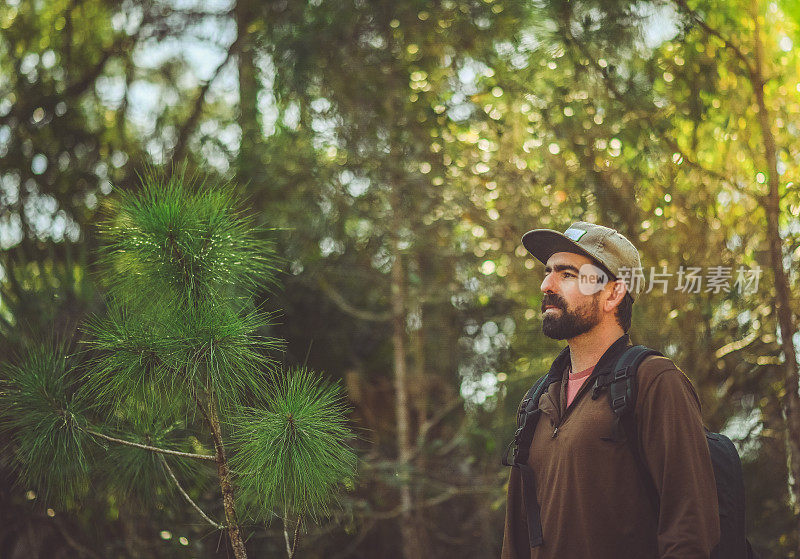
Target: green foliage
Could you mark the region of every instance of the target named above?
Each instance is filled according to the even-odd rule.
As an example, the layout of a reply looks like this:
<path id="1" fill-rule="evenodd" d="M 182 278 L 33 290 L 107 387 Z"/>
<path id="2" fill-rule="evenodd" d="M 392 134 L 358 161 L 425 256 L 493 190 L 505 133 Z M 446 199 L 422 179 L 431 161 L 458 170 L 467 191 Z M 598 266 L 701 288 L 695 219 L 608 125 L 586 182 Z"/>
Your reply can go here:
<path id="1" fill-rule="evenodd" d="M 268 325 L 269 316 L 254 310 L 237 309 L 229 302 L 205 302 L 183 310 L 166 306 L 146 306 L 135 311 L 113 300 L 107 317 L 93 319 L 87 323 L 86 330 L 90 337 L 87 346 L 93 348 L 96 356 L 87 376 L 87 389 L 93 392 L 93 401 L 118 407 L 131 397 L 155 407 L 168 396 L 184 400 L 184 409 L 193 409 L 193 394 L 200 395 L 210 388 L 221 406 L 228 409 L 245 401 L 246 397 L 263 392 L 266 380 L 265 374 L 274 366 L 266 353 L 282 348 L 282 341 L 257 334 Z"/>
<path id="2" fill-rule="evenodd" d="M 178 380 L 172 375 L 173 371 L 165 361 L 165 357 L 177 350 L 175 337 L 166 337 L 158 320 L 145 318 L 140 314 L 132 315 L 131 311 L 111 302 L 107 315 L 103 317 L 92 317 L 82 326 L 89 338 L 85 344 L 94 351 L 94 359 L 87 375 L 85 390 L 90 392 L 96 405 L 112 409 L 122 407 L 129 398 L 152 405 L 162 401 L 167 394 L 173 394 Z"/>
<path id="3" fill-rule="evenodd" d="M 251 307 L 250 292 L 274 284 L 277 259 L 264 229 L 256 227 L 251 219 L 238 211 L 234 186 L 206 181 L 180 173 L 167 176 L 151 171 L 144 175 L 141 191 L 122 193 L 114 215 L 100 229 L 105 242 L 101 260 L 111 293 L 108 316 L 89 320 L 85 328 L 90 338 L 86 346 L 95 352 L 86 379 L 86 389 L 97 403 L 119 409 L 129 397 L 158 409 L 166 398 L 181 400 L 184 411 L 194 409 L 196 399 L 210 392 L 222 408 L 229 409 L 264 390 L 266 373 L 273 367 L 267 353 L 281 348 L 282 342 L 258 334 L 267 327 L 270 316 Z"/>
<path id="4" fill-rule="evenodd" d="M 316 375 L 303 369 L 284 376 L 275 369 L 270 353 L 282 347 L 282 341 L 261 335 L 269 325 L 270 315 L 254 307 L 249 293 L 273 281 L 276 259 L 261 231 L 248 219 L 235 212 L 235 191 L 228 185 L 211 185 L 181 176 L 162 178 L 147 174 L 141 191 L 122 194 L 116 213 L 101 230 L 108 243 L 101 258 L 111 293 L 108 316 L 90 319 L 84 328 L 89 338 L 85 345 L 92 354 L 83 392 L 95 403 L 94 410 L 121 433 L 114 436 L 150 445 L 180 448 L 176 435 L 192 423 L 199 405 L 217 407 L 223 422 L 231 426 L 239 451 L 232 454 L 241 488 L 240 503 L 262 517 L 276 510 L 313 515 L 326 511 L 337 484 L 353 475 L 356 457 L 346 444 L 349 438 L 339 387 L 326 385 Z M 160 458 L 138 449 L 111 446 L 108 459 L 117 464 L 116 473 L 139 495 L 152 499 L 153 489 L 164 473 Z M 242 407 L 249 402 L 264 404 L 264 408 Z M 179 477 L 193 475 L 177 466 Z"/>
<path id="5" fill-rule="evenodd" d="M 356 456 L 347 443 L 353 436 L 346 424 L 345 416 L 347 411 L 339 385 L 326 383 L 316 373 L 300 367 L 278 377 L 268 393 L 263 406 L 243 408 L 239 416 L 234 419 L 236 455 L 231 459 L 243 500 L 253 516 L 263 517 L 276 508 L 286 513 L 314 516 L 328 512 L 330 502 L 338 485 L 352 480 L 355 474 Z"/>
<path id="6" fill-rule="evenodd" d="M 142 190 L 122 193 L 114 217 L 100 229 L 105 239 L 103 262 L 112 273 L 107 276 L 113 294 L 126 301 L 147 303 L 172 299 L 184 308 L 191 308 L 207 301 L 229 296 L 233 287 L 251 292 L 274 281 L 277 260 L 271 243 L 246 215 L 235 210 L 239 203 L 232 184 L 210 182 L 187 176 L 182 172 L 165 176 L 151 170 L 142 177 Z"/>
<path id="7" fill-rule="evenodd" d="M 254 310 L 239 312 L 227 305 L 214 305 L 206 303 L 173 320 L 181 345 L 180 350 L 171 356 L 175 367 L 184 366 L 189 384 L 197 387 L 210 386 L 220 407 L 229 411 L 233 406 L 243 404 L 248 398 L 262 394 L 268 381 L 267 374 L 274 366 L 267 354 L 281 348 L 283 341 L 258 335 L 258 331 L 267 326 L 269 316 Z"/>
<path id="8" fill-rule="evenodd" d="M 14 454 L 20 483 L 33 488 L 67 505 L 86 492 L 88 485 L 89 460 L 86 434 L 82 428 L 86 422 L 87 405 L 85 401 L 75 395 L 71 378 L 71 366 L 63 346 L 59 347 L 38 346 L 28 349 L 17 364 L 6 364 L 3 368 L 4 385 L 0 394 L 0 429 L 6 437 Z"/>

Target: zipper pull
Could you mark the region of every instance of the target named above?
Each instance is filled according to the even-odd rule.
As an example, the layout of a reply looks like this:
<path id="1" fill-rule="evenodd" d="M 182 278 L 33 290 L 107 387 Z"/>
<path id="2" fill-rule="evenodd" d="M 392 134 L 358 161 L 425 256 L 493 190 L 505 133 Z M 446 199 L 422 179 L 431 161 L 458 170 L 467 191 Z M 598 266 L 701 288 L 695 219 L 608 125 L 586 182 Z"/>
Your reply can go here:
<path id="1" fill-rule="evenodd" d="M 557 425 L 554 429 L 554 430 L 551 437 L 552 439 L 556 438 L 558 434 L 559 428 Z"/>

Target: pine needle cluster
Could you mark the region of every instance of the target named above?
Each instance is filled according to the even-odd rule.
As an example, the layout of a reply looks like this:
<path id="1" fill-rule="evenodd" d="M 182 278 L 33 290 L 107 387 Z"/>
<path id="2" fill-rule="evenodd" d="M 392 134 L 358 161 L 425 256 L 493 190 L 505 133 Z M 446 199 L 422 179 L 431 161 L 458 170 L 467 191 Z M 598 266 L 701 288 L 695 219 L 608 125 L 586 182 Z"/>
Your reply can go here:
<path id="1" fill-rule="evenodd" d="M 150 304 L 155 300 L 174 299 L 173 303 L 191 307 L 236 291 L 250 292 L 274 282 L 278 269 L 273 244 L 263 230 L 255 226 L 251 217 L 237 210 L 236 189 L 229 183 L 215 183 L 188 176 L 183 171 L 166 177 L 150 170 L 142 178 L 141 191 L 121 192 L 112 216 L 100 229 L 105 242 L 102 252 L 104 264 L 110 273 L 104 276 L 112 294 L 130 302 Z"/>
<path id="2" fill-rule="evenodd" d="M 0 390 L 0 429 L 10 443 L 19 473 L 19 481 L 27 487 L 34 487 L 48 497 L 63 504 L 69 504 L 87 492 L 89 464 L 87 453 L 90 439 L 83 429 L 89 404 L 76 393 L 70 365 L 64 346 L 41 346 L 29 347 L 16 364 L 5 364 L 1 373 L 4 381 Z"/>
<path id="3" fill-rule="evenodd" d="M 356 456 L 348 444 L 353 437 L 345 422 L 347 408 L 339 385 L 325 382 L 315 373 L 304 368 L 291 370 L 279 376 L 269 390 L 263 406 L 243 408 L 236 420 L 235 442 L 237 451 L 232 463 L 242 495 L 250 513 L 257 514 L 277 509 L 289 514 L 314 516 L 327 513 L 337 487 L 355 476 Z"/>

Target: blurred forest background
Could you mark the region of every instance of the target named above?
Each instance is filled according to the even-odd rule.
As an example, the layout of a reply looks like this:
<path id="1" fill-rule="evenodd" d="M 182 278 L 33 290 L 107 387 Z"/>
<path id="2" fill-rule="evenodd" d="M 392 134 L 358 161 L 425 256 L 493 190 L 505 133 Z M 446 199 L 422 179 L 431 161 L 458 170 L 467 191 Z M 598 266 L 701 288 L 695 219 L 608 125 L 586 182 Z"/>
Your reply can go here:
<path id="1" fill-rule="evenodd" d="M 261 295 L 266 308 L 283 310 L 267 334 L 286 338 L 285 364 L 304 364 L 342 382 L 349 398 L 360 460 L 358 481 L 332 515 L 307 528 L 298 556 L 314 558 L 497 557 L 501 545 L 507 470 L 499 464 L 520 398 L 563 346 L 542 336 L 539 315 L 542 268 L 519 244 L 522 233 L 537 226 L 562 230 L 580 218 L 614 227 L 638 245 L 646 271 L 673 273 L 666 290 L 658 284 L 634 305 L 632 340 L 660 349 L 682 367 L 699 390 L 708 427 L 728 433 L 739 445 L 747 481 L 749 537 L 766 558 L 799 558 L 800 432 L 796 355 L 800 301 L 800 4 L 797 0 L 571 0 L 261 0 L 4 0 L 0 19 L 0 359 L 13 362 L 24 346 L 56 338 L 75 345 L 87 334 L 77 326 L 89 315 L 104 313 L 103 293 L 96 279 L 97 222 L 115 189 L 136 189 L 143 168 L 186 162 L 190 170 L 241 184 L 257 222 L 274 228 L 279 254 L 285 258 L 282 288 Z M 104 480 L 79 507 L 64 511 L 15 480 L 13 451 L 0 455 L 0 557 L 224 557 L 221 534 L 199 520 L 185 502 L 165 495 L 126 497 L 126 479 Z M 731 289 L 676 290 L 680 267 L 732 267 Z M 248 548 L 256 557 L 285 554 L 280 522 L 248 528 Z M 207 509 L 218 514 L 218 489 L 188 482 L 189 490 Z M 742 291 L 733 287 L 737 268 L 762 269 L 757 289 Z"/>

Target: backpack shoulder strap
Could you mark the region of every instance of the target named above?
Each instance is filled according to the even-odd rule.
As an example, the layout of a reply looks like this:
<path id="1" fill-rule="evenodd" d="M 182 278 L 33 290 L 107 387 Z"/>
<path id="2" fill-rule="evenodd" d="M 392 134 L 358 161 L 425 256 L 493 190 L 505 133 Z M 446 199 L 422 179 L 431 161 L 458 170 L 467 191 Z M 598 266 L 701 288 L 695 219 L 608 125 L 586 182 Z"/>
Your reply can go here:
<path id="1" fill-rule="evenodd" d="M 529 544 L 531 548 L 537 547 L 543 544 L 543 536 L 541 522 L 540 509 L 536 495 L 536 487 L 533 472 L 527 462 L 534 432 L 540 413 L 538 404 L 542 394 L 549 384 L 548 379 L 551 375 L 545 374 L 528 391 L 519 406 L 517 417 L 517 427 L 513 440 L 507 447 L 502 458 L 503 465 L 519 468 L 524 487 L 523 498 L 526 512 Z"/>
<path id="2" fill-rule="evenodd" d="M 614 428 L 611 439 L 616 441 L 627 440 L 628 445 L 632 452 L 642 480 L 648 493 L 651 502 L 657 513 L 659 506 L 659 497 L 656 487 L 641 455 L 638 443 L 638 430 L 635 423 L 634 412 L 636 404 L 637 389 L 636 376 L 639 367 L 643 360 L 652 355 L 664 356 L 659 352 L 641 345 L 637 345 L 628 348 L 618 360 L 608 382 L 610 407 L 615 416 Z"/>
<path id="3" fill-rule="evenodd" d="M 506 466 L 512 466 L 527 462 L 527 456 L 538 417 L 538 405 L 539 399 L 546 387 L 547 375 L 542 375 L 528 391 L 519 406 L 517 413 L 517 427 L 513 439 L 506 449 L 502 458 L 502 464 Z M 508 462 L 510 456 L 512 461 Z"/>
<path id="4" fill-rule="evenodd" d="M 636 401 L 636 375 L 639 366 L 643 360 L 651 355 L 663 355 L 659 352 L 641 345 L 636 345 L 628 348 L 618 360 L 608 381 L 610 406 L 618 420 L 634 410 Z"/>

